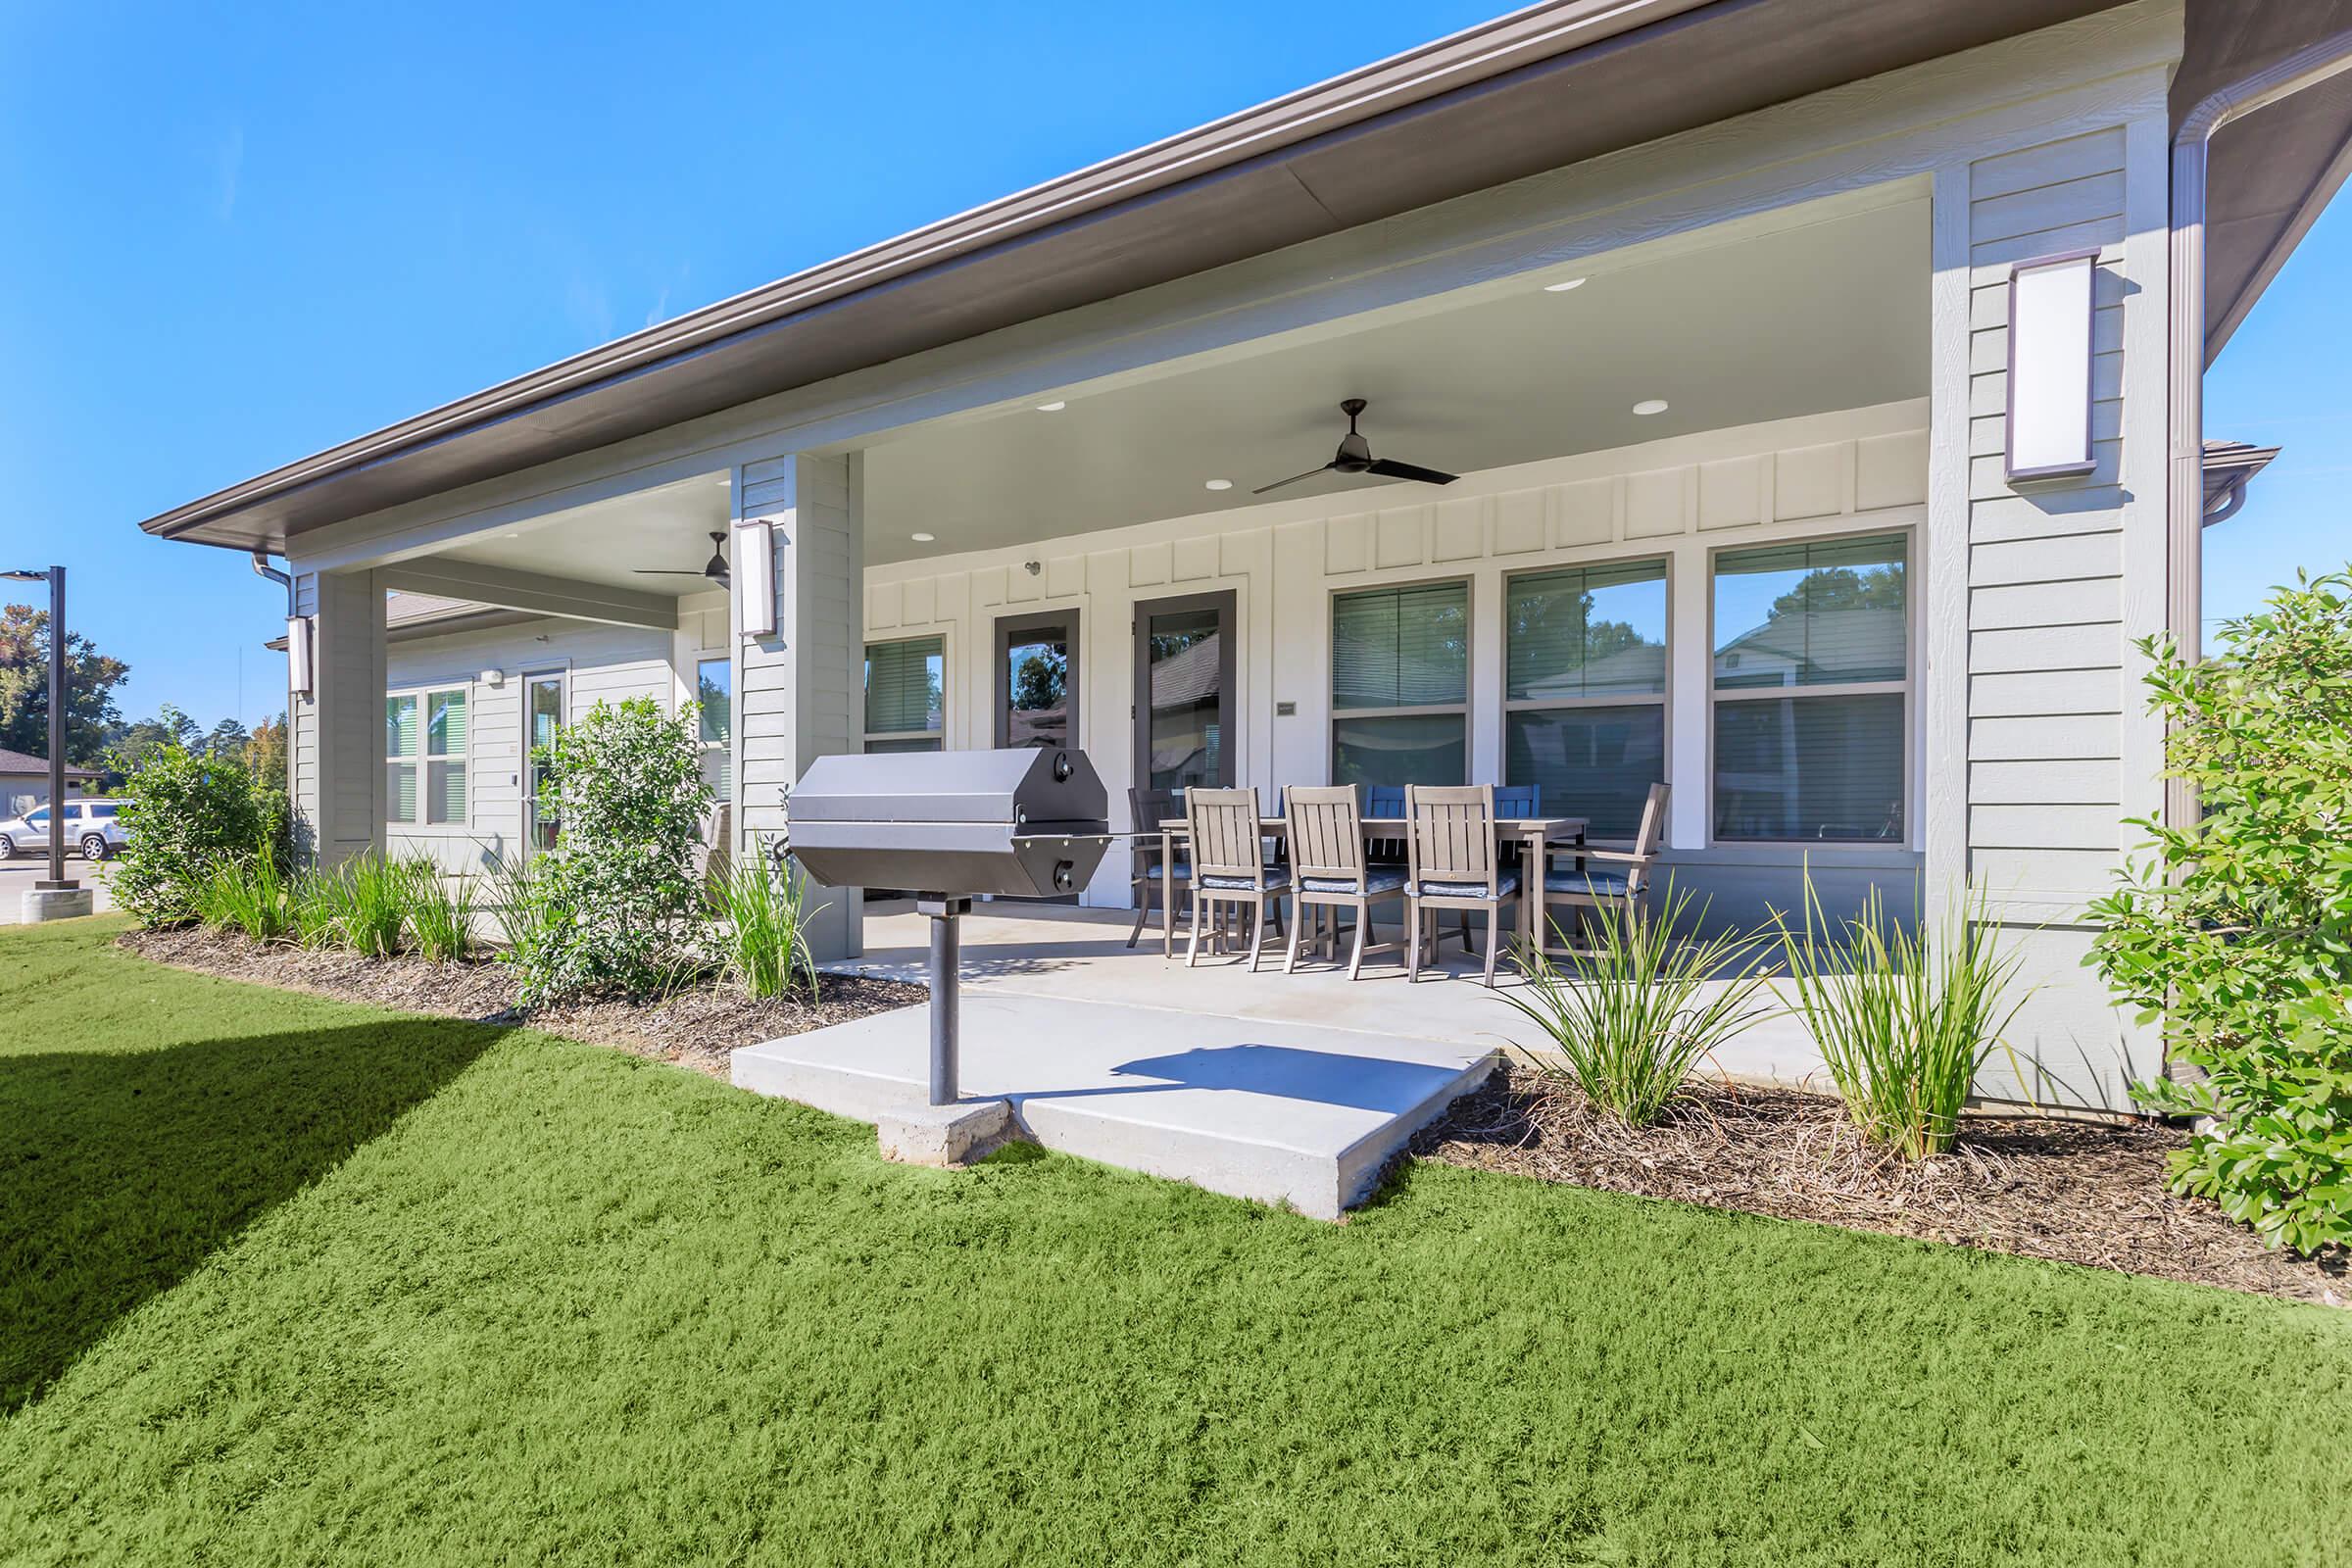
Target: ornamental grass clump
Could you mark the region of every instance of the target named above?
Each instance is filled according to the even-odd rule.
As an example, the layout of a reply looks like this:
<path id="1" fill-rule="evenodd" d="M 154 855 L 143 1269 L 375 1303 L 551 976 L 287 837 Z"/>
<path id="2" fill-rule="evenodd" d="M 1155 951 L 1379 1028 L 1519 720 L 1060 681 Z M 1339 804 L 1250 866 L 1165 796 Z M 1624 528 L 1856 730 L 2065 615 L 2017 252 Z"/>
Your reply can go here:
<path id="1" fill-rule="evenodd" d="M 479 896 L 471 876 L 445 876 L 431 860 L 419 858 L 402 863 L 408 880 L 408 931 L 418 953 L 436 962 L 463 961 L 474 947 L 473 924 Z"/>
<path id="2" fill-rule="evenodd" d="M 233 929 L 258 942 L 272 942 L 288 934 L 293 922 L 290 880 L 282 873 L 272 846 L 266 839 L 253 854 L 219 859 L 201 883 L 194 902 L 197 918 L 215 929 Z"/>
<path id="3" fill-rule="evenodd" d="M 389 957 L 399 951 L 408 925 L 415 873 L 408 866 L 371 852 L 351 858 L 318 876 L 318 896 L 324 901 L 324 922 L 334 943 L 372 957 Z"/>
<path id="4" fill-rule="evenodd" d="M 1875 884 L 1840 941 L 1823 912 L 1808 868 L 1804 884 L 1804 925 L 1801 937 L 1775 911 L 1787 965 L 1789 1008 L 1807 1023 L 1852 1122 L 1868 1142 L 1915 1161 L 1950 1151 L 1979 1068 L 1995 1047 L 2024 1000 L 2008 1001 L 2021 959 L 1999 950 L 1985 901 L 1964 903 L 1931 930 L 1921 931 L 1889 919 Z"/>
<path id="5" fill-rule="evenodd" d="M 1528 991 L 1497 993 L 1542 1028 L 1558 1062 L 1538 1057 L 1539 1071 L 1568 1078 L 1598 1108 L 1634 1128 L 1651 1125 L 1699 1061 L 1772 1010 L 1757 1000 L 1764 983 L 1751 957 L 1757 939 L 1738 932 L 1701 940 L 1678 938 L 1676 930 L 1703 920 L 1704 906 L 1692 917 L 1689 893 L 1678 894 L 1669 880 L 1662 912 L 1652 915 L 1628 903 L 1605 906 L 1587 917 L 1590 947 L 1570 955 L 1564 968 L 1539 950 L 1523 950 Z"/>
<path id="6" fill-rule="evenodd" d="M 715 939 L 724 977 L 756 999 L 782 998 L 792 989 L 796 976 L 805 979 L 809 996 L 816 996 L 818 982 L 813 960 L 804 937 L 805 921 L 817 911 L 804 908 L 802 888 L 788 866 L 780 869 L 765 856 L 754 852 L 743 857 L 710 887 L 711 911 L 716 921 Z"/>
<path id="7" fill-rule="evenodd" d="M 2102 928 L 2091 956 L 2118 999 L 2163 1024 L 2170 1060 L 2195 1071 L 2133 1084 L 2134 1098 L 2157 1111 L 2198 1118 L 2186 1146 L 2169 1158 L 2174 1190 L 2210 1199 L 2268 1242 L 2306 1253 L 2352 1243 L 2352 573 L 2338 572 L 2278 590 L 2262 612 L 2223 623 L 2212 659 L 2190 664 L 2164 639 L 2144 641 L 2152 708 L 2167 719 L 2167 773 L 2191 785 L 2198 808 L 2182 824 L 2136 818 L 2154 853 L 2130 866 L 2118 891 L 2090 906 Z"/>

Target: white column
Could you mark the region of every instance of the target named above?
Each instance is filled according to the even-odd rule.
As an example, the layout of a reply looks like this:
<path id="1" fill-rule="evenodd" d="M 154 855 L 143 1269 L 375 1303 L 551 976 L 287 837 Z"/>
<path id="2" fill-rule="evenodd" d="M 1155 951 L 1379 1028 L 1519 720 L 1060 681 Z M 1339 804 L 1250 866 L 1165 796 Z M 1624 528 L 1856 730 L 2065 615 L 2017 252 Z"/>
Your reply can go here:
<path id="1" fill-rule="evenodd" d="M 858 458 L 790 454 L 742 466 L 735 486 L 739 523 L 766 522 L 772 530 L 775 633 L 753 637 L 743 632 L 741 596 L 731 596 L 737 673 L 733 733 L 739 853 L 760 853 L 786 829 L 786 805 L 791 788 L 817 757 L 862 749 L 862 539 L 861 464 Z M 861 953 L 861 891 L 808 885 L 807 902 L 825 906 L 809 927 L 810 950 L 820 960 Z"/>
<path id="2" fill-rule="evenodd" d="M 385 592 L 373 571 L 335 573 L 305 570 L 294 561 L 297 612 L 313 619 L 314 628 L 310 694 L 288 694 L 290 789 L 299 841 L 319 865 L 331 865 L 359 854 L 385 848 L 386 773 L 384 708 L 386 685 Z"/>

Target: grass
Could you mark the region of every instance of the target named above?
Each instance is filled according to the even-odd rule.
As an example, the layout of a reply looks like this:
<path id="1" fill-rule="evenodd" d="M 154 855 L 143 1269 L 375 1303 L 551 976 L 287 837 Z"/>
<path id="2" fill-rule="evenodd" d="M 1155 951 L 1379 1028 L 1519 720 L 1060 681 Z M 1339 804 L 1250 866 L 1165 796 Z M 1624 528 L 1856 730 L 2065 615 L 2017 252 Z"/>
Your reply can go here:
<path id="1" fill-rule="evenodd" d="M 819 993 L 818 973 L 804 940 L 805 921 L 813 910 L 804 912 L 802 889 L 788 872 L 780 870 L 759 849 L 737 859 L 710 891 L 711 913 L 719 924 L 717 935 L 724 976 L 754 998 L 783 997 L 798 982 L 805 982 L 811 997 Z"/>
<path id="2" fill-rule="evenodd" d="M 112 951 L 106 919 L 0 934 L 0 1557 L 12 1563 L 1667 1563 L 2293 1562 L 2330 1559 L 2352 1528 L 2352 1315 L 2217 1292 L 1423 1165 L 1347 1226 L 1329 1226 L 1029 1150 L 963 1175 L 882 1164 L 867 1130 L 625 1054 L 521 1031 L 416 1018 L 167 971 Z"/>

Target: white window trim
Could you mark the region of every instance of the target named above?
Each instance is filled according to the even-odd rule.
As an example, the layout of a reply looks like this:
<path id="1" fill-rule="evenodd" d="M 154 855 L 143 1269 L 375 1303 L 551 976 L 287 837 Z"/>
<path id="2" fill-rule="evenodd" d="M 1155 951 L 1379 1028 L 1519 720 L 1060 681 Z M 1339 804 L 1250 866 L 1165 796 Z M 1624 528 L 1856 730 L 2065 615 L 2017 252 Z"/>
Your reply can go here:
<path id="1" fill-rule="evenodd" d="M 1799 851 L 1824 857 L 1882 854 L 1893 848 L 1917 851 L 1926 831 L 1918 796 L 1921 773 L 1921 665 L 1927 588 L 1921 546 L 1923 530 L 1917 523 L 1894 524 L 1857 513 L 1848 527 L 1805 530 L 1772 538 L 1729 541 L 1708 547 L 1705 556 L 1703 662 L 1704 843 L 1707 848 Z M 1803 545 L 1873 537 L 1900 538 L 1903 542 L 1905 573 L 1905 672 L 1903 680 L 1717 690 L 1715 682 L 1717 559 L 1725 554 L 1788 545 Z M 1714 754 L 1717 707 L 1720 702 L 1889 694 L 1904 698 L 1901 749 L 1903 832 L 1895 841 L 1720 838 L 1716 829 Z"/>
<path id="2" fill-rule="evenodd" d="M 1337 767 L 1340 724 L 1348 719 L 1458 715 L 1463 721 L 1464 777 L 1457 783 L 1471 783 L 1478 771 L 1475 744 L 1474 711 L 1480 679 L 1477 655 L 1478 582 L 1475 574 L 1455 573 L 1431 576 L 1411 576 L 1377 582 L 1333 586 L 1328 590 L 1324 620 L 1325 658 L 1324 688 L 1329 705 L 1326 738 L 1325 783 L 1330 783 Z M 1465 619 L 1465 691 L 1461 703 L 1345 709 L 1338 706 L 1335 686 L 1337 644 L 1336 611 L 1339 600 L 1455 584 L 1464 588 Z"/>
<path id="3" fill-rule="evenodd" d="M 1661 779 L 1670 783 L 1674 776 L 1676 727 L 1672 695 L 1677 635 L 1675 609 L 1679 555 L 1670 550 L 1558 561 L 1505 570 L 1502 576 L 1500 606 L 1502 649 L 1498 688 L 1501 695 L 1502 753 L 1496 774 L 1507 777 L 1509 766 L 1509 715 L 1518 712 L 1564 712 L 1617 707 L 1657 707 L 1661 711 Z M 1592 695 L 1570 701 L 1509 698 L 1510 597 L 1514 580 L 1662 563 L 1665 597 L 1664 678 L 1658 692 Z M 1608 846 L 1633 844 L 1634 839 L 1594 837 L 1592 843 Z M 1569 803 L 1544 803 L 1547 815 L 1556 804 L 1564 809 Z"/>
<path id="4" fill-rule="evenodd" d="M 407 835 L 465 835 L 472 830 L 477 782 L 472 753 L 478 708 L 472 679 L 431 681 L 386 689 L 386 702 L 405 697 L 417 700 L 419 755 L 411 760 L 382 756 L 379 765 L 387 767 L 401 762 L 417 768 L 416 799 L 418 817 L 414 823 L 389 817 L 387 801 L 386 830 Z M 427 750 L 431 694 L 464 693 L 466 707 L 466 739 L 463 754 L 432 758 Z M 429 775 L 426 770 L 432 760 L 463 762 L 466 781 L 466 810 L 461 821 L 427 822 Z"/>
<path id="5" fill-rule="evenodd" d="M 909 631 L 899 627 L 894 635 L 865 634 L 861 643 L 861 670 L 873 648 L 905 643 L 936 641 L 940 644 L 941 675 L 941 721 L 938 729 L 876 731 L 862 729 L 866 709 L 864 679 L 861 671 L 858 705 L 861 751 L 869 749 L 874 742 L 937 741 L 939 751 L 949 750 L 953 679 L 952 641 L 947 629 Z"/>

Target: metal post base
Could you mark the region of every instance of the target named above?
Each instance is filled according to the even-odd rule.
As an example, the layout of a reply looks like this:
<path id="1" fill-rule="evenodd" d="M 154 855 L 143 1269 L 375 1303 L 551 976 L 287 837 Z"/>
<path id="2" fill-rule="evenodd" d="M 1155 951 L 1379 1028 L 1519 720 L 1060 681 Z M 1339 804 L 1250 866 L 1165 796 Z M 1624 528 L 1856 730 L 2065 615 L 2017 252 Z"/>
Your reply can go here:
<path id="1" fill-rule="evenodd" d="M 922 895 L 916 900 L 916 911 L 930 917 L 929 977 L 930 1066 L 929 1071 L 929 1103 L 935 1106 L 953 1104 L 958 1100 L 958 1023 L 959 917 L 970 911 L 970 898 Z"/>

